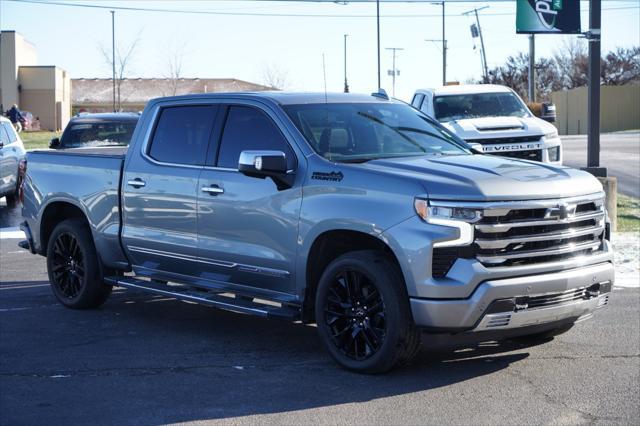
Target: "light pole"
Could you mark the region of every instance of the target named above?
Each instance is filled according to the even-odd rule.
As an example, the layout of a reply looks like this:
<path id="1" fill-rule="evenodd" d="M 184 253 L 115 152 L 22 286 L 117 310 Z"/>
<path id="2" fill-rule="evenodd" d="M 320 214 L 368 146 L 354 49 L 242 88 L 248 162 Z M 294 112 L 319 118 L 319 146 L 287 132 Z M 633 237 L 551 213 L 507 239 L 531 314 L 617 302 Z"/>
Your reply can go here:
<path id="1" fill-rule="evenodd" d="M 393 47 L 395 48 L 388 48 L 385 50 L 389 50 L 393 52 L 392 70 L 389 70 L 388 74 L 392 76 L 392 96 L 395 97 L 395 88 L 396 78 L 399 74 L 399 70 L 396 69 L 396 52 L 404 50 L 403 48 L 397 48 Z"/>
<path id="2" fill-rule="evenodd" d="M 344 93 L 349 93 L 349 89 L 347 75 L 347 40 L 348 34 L 344 34 Z"/>
<path id="3" fill-rule="evenodd" d="M 115 78 L 116 74 L 115 69 L 115 11 L 110 11 L 112 19 L 112 72 L 113 94 L 113 112 L 116 112 L 116 82 Z"/>

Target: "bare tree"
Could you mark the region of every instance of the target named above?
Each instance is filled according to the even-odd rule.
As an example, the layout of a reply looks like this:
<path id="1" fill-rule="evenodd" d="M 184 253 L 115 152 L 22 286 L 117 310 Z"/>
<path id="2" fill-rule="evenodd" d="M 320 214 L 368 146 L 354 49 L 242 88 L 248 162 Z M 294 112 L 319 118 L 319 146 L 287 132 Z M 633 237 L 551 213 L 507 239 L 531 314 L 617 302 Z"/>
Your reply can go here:
<path id="1" fill-rule="evenodd" d="M 263 69 L 263 84 L 271 88 L 279 90 L 284 90 L 288 87 L 289 83 L 288 72 L 276 65 L 271 64 L 269 65 L 265 65 Z"/>
<path id="2" fill-rule="evenodd" d="M 125 45 L 120 45 L 116 46 L 115 54 L 115 58 L 113 58 L 113 52 L 103 45 L 100 45 L 100 49 L 107 64 L 111 67 L 114 59 L 115 61 L 115 74 L 116 96 L 116 110 L 121 110 L 122 96 L 122 84 L 129 74 L 130 71 L 132 58 L 141 39 L 142 29 L 132 41 Z"/>
<path id="3" fill-rule="evenodd" d="M 574 40 L 566 41 L 554 53 L 552 58 L 539 58 L 535 64 L 536 72 L 535 88 L 536 92 L 536 98 L 542 101 L 549 101 L 552 92 L 567 89 L 571 89 L 588 85 L 588 56 L 586 47 L 583 42 Z M 622 85 L 640 80 L 640 47 L 620 48 L 610 52 L 601 60 L 600 79 L 602 84 L 609 85 Z M 523 98 L 527 100 L 528 86 L 528 54 L 520 53 L 506 59 L 504 64 L 489 70 L 488 83 L 505 85 L 512 88 Z"/>
<path id="4" fill-rule="evenodd" d="M 529 77 L 528 70 L 529 58 L 528 54 L 520 53 L 516 55 L 508 57 L 504 65 L 489 70 L 488 83 L 505 85 L 516 91 L 523 99 L 528 100 L 528 85 Z M 557 71 L 553 60 L 546 58 L 539 58 L 535 64 L 536 74 L 535 87 L 536 95 L 536 99 L 544 101 L 549 100 L 550 92 L 561 89 Z"/>
<path id="5" fill-rule="evenodd" d="M 601 73 L 602 83 L 608 85 L 621 85 L 636 81 L 640 81 L 640 47 L 634 47 L 627 49 L 623 48 L 619 48 L 614 51 L 609 52 L 605 57 L 602 64 Z"/>
<path id="6" fill-rule="evenodd" d="M 173 96 L 177 95 L 179 83 L 183 76 L 185 50 L 187 46 L 187 42 L 179 42 L 181 43 L 176 43 L 166 49 L 165 68 L 165 77 L 168 82 L 168 95 Z"/>
<path id="7" fill-rule="evenodd" d="M 554 52 L 553 59 L 557 68 L 562 88 L 570 89 L 587 85 L 588 81 L 588 56 L 586 43 L 582 40 L 573 37 L 563 41 L 558 49 Z"/>

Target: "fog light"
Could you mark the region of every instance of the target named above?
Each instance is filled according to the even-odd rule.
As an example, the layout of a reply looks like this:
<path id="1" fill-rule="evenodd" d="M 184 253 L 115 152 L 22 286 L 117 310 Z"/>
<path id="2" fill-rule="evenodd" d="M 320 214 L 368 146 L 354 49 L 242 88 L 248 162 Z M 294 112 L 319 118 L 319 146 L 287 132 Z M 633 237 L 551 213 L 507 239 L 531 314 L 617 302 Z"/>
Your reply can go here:
<path id="1" fill-rule="evenodd" d="M 554 162 L 560 161 L 560 146 L 556 146 L 556 147 L 549 148 L 547 149 L 548 153 L 549 161 Z"/>

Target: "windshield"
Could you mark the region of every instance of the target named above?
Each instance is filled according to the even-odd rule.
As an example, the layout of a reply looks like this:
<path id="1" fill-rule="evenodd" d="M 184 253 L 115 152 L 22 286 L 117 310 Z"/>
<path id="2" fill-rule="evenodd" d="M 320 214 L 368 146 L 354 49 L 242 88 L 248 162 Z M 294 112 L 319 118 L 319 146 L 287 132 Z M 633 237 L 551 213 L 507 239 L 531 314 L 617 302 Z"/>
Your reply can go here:
<path id="1" fill-rule="evenodd" d="M 407 156 L 426 155 L 436 156 L 470 154 L 469 148 L 464 142 L 442 127 L 408 105 L 380 103 L 341 103 L 339 104 L 323 104 L 289 105 L 283 107 L 292 120 L 316 152 L 329 160 L 340 162 L 361 162 L 373 159 Z"/>
<path id="2" fill-rule="evenodd" d="M 527 107 L 517 96 L 510 92 L 505 92 L 501 93 L 488 93 L 442 96 L 436 96 L 434 99 L 435 115 L 437 120 L 441 122 L 447 122 L 455 120 L 484 117 L 510 116 L 513 117 L 530 117 L 531 115 Z"/>
<path id="3" fill-rule="evenodd" d="M 136 125 L 136 121 L 125 121 L 123 122 L 106 122 L 84 123 L 71 123 L 64 132 L 61 141 L 61 146 L 65 148 L 93 146 L 125 146 L 129 144 Z"/>

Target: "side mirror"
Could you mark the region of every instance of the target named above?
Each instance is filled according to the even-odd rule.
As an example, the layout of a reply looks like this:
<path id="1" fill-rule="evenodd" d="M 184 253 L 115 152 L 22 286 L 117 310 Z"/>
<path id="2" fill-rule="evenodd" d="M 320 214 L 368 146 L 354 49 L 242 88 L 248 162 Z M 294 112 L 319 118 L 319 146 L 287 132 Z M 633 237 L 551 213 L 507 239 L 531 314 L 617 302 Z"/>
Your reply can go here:
<path id="1" fill-rule="evenodd" d="M 60 147 L 60 139 L 56 137 L 56 138 L 51 139 L 49 146 L 49 148 L 54 149 L 56 149 Z"/>
<path id="2" fill-rule="evenodd" d="M 551 103 L 543 103 L 542 106 L 542 113 L 540 117 L 542 119 L 548 122 L 553 123 L 556 121 L 557 114 L 555 105 Z"/>
<path id="3" fill-rule="evenodd" d="M 278 189 L 285 189 L 292 186 L 292 174 L 289 174 L 287 168 L 287 161 L 285 153 L 281 151 L 242 151 L 239 158 L 238 171 L 246 176 L 265 179 L 263 178 L 270 177 L 275 182 Z"/>

